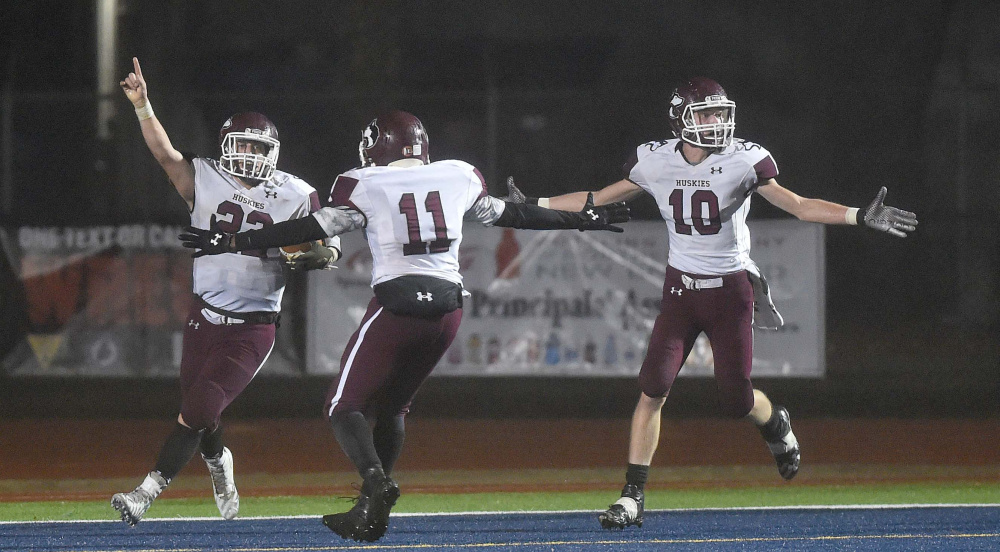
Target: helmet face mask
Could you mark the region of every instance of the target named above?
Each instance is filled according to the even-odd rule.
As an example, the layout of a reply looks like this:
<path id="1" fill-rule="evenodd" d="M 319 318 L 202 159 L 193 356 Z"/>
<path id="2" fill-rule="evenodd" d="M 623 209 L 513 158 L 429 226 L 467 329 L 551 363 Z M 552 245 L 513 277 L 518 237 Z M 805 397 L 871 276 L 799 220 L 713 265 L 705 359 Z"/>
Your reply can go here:
<path id="1" fill-rule="evenodd" d="M 363 131 L 359 146 L 359 157 L 362 167 L 386 166 L 405 160 L 409 163 L 429 164 L 429 139 L 420 120 L 411 114 L 403 111 L 391 111 L 372 120 Z"/>
<path id="2" fill-rule="evenodd" d="M 728 147 L 732 142 L 735 129 L 735 117 L 736 103 L 728 99 L 722 87 L 710 79 L 699 77 L 689 80 L 675 90 L 671 99 L 668 117 L 675 136 L 688 143 L 699 147 L 717 149 Z"/>
<path id="3" fill-rule="evenodd" d="M 276 169 L 280 146 L 276 129 L 269 119 L 258 113 L 239 113 L 231 117 L 224 123 L 220 132 L 220 145 L 222 152 L 220 163 L 222 169 L 233 176 L 259 182 L 269 180 Z"/>

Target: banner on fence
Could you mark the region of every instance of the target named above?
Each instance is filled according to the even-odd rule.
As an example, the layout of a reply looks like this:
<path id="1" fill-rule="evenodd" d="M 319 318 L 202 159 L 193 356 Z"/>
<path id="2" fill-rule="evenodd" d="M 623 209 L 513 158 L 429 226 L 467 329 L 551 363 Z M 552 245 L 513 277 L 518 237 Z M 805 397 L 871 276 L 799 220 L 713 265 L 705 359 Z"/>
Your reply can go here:
<path id="1" fill-rule="evenodd" d="M 467 225 L 460 258 L 467 292 L 459 335 L 434 372 L 439 375 L 635 376 L 638 372 L 659 306 L 667 248 L 667 235 L 662 222 L 629 222 L 625 234 L 523 231 Z M 751 222 L 752 256 L 768 279 L 774 299 L 787 324 L 778 332 L 755 331 L 754 375 L 820 377 L 824 374 L 824 282 L 823 227 L 792 220 Z M 362 233 L 343 235 L 344 257 L 336 270 L 310 274 L 309 286 L 307 371 L 312 374 L 332 374 L 338 372 L 340 359 L 370 300 L 371 257 Z M 680 375 L 697 376 L 712 375 L 712 348 L 702 334 Z"/>
<path id="2" fill-rule="evenodd" d="M 13 236 L 0 231 L 3 261 L 3 298 L 0 309 L 10 339 L 0 351 L 0 366 L 9 375 L 75 376 L 176 376 L 179 371 L 183 328 L 193 296 L 191 289 L 192 263 L 189 250 L 182 248 L 177 238 L 180 226 L 129 225 L 76 228 L 19 228 Z M 302 373 L 292 355 L 272 354 L 265 369 L 271 373 Z"/>

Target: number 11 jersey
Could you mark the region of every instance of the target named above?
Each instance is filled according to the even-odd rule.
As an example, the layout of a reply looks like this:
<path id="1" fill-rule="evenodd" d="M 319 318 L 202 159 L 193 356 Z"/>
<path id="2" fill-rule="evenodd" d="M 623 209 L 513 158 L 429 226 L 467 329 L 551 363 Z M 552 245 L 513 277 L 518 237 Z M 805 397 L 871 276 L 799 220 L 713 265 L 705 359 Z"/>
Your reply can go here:
<path id="1" fill-rule="evenodd" d="M 403 275 L 427 275 L 462 284 L 462 277 L 459 271 L 458 251 L 463 237 L 463 223 L 467 213 L 479 199 L 487 195 L 484 179 L 478 170 L 470 164 L 456 160 L 443 160 L 424 165 L 406 167 L 382 166 L 353 169 L 338 176 L 331 191 L 329 206 L 334 207 L 349 207 L 362 213 L 367 219 L 365 233 L 373 257 L 372 286 Z"/>

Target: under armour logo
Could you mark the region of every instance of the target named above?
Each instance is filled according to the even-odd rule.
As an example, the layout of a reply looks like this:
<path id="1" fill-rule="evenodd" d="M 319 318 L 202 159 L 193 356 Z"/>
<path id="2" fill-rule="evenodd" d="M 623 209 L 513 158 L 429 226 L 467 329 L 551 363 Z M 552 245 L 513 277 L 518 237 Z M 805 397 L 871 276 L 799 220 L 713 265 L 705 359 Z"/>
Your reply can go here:
<path id="1" fill-rule="evenodd" d="M 217 246 L 222 237 L 222 233 L 215 233 L 211 239 L 210 238 L 210 242 L 213 246 Z"/>
<path id="2" fill-rule="evenodd" d="M 717 174 L 717 173 L 721 174 L 722 170 L 722 167 L 711 167 L 710 171 L 712 175 L 713 174 Z"/>
<path id="3" fill-rule="evenodd" d="M 433 301 L 432 294 L 431 292 L 423 293 L 418 291 L 416 294 L 417 296 L 417 300 L 420 301 Z"/>
<path id="4" fill-rule="evenodd" d="M 592 220 L 596 220 L 595 221 L 599 219 L 599 215 L 595 213 L 594 209 L 589 209 L 585 212 L 590 216 Z"/>
<path id="5" fill-rule="evenodd" d="M 276 191 L 273 192 L 265 190 L 264 192 L 265 198 L 277 198 L 277 194 L 278 195 Z"/>
<path id="6" fill-rule="evenodd" d="M 200 324 L 200 323 L 195 322 L 192 318 L 192 320 L 189 320 L 188 326 L 192 327 L 196 330 L 199 328 Z"/>
<path id="7" fill-rule="evenodd" d="M 671 287 L 670 293 L 672 294 L 676 294 L 677 296 L 681 296 L 683 290 L 679 288 L 677 288 Z"/>

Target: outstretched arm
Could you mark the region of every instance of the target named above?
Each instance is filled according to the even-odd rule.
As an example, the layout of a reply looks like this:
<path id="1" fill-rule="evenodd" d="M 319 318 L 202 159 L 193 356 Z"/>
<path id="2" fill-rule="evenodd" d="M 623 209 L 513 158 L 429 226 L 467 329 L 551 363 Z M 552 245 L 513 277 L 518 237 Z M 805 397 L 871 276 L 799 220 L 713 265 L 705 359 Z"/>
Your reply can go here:
<path id="1" fill-rule="evenodd" d="M 147 87 L 142 74 L 138 59 L 133 57 L 134 72 L 130 73 L 124 80 L 120 81 L 120 85 L 128 99 L 132 102 L 139 120 L 143 136 L 149 149 L 164 170 L 177 191 L 186 202 L 189 210 L 193 209 L 194 199 L 194 168 L 172 145 L 166 132 L 153 112 L 147 96 Z"/>
<path id="2" fill-rule="evenodd" d="M 507 178 L 508 195 L 505 199 L 511 202 L 533 204 L 546 208 L 573 212 L 581 210 L 586 203 L 589 192 L 573 192 L 549 198 L 538 198 L 528 197 L 515 186 L 512 177 Z M 624 179 L 607 186 L 593 193 L 594 205 L 598 206 L 623 202 L 633 198 L 642 193 L 643 189 L 630 180 Z"/>
<path id="3" fill-rule="evenodd" d="M 196 257 L 254 249 L 264 249 L 298 244 L 335 236 L 364 227 L 367 223 L 364 215 L 352 209 L 325 207 L 305 217 L 279 223 L 257 230 L 250 230 L 235 234 L 223 232 L 217 228 L 214 219 L 209 230 L 189 227 L 179 236 L 184 247 L 199 250 L 191 255 Z"/>
<path id="4" fill-rule="evenodd" d="M 630 219 L 629 209 L 623 202 L 598 207 L 593 204 L 593 193 L 587 193 L 587 199 L 582 210 L 578 212 L 571 212 L 544 208 L 535 205 L 506 201 L 489 196 L 481 197 L 466 214 L 466 219 L 479 221 L 487 225 L 525 229 L 546 230 L 556 229 L 605 230 L 616 232 L 624 232 L 621 228 L 613 224 L 626 222 Z"/>
<path id="5" fill-rule="evenodd" d="M 906 232 L 914 232 L 918 221 L 914 213 L 887 206 L 882 203 L 887 191 L 883 186 L 869 206 L 863 209 L 849 207 L 820 199 L 804 198 L 781 186 L 773 179 L 769 179 L 766 183 L 757 189 L 758 193 L 774 205 L 804 221 L 828 224 L 849 224 L 853 225 L 864 224 L 873 229 L 891 234 L 898 237 L 906 237 Z"/>

